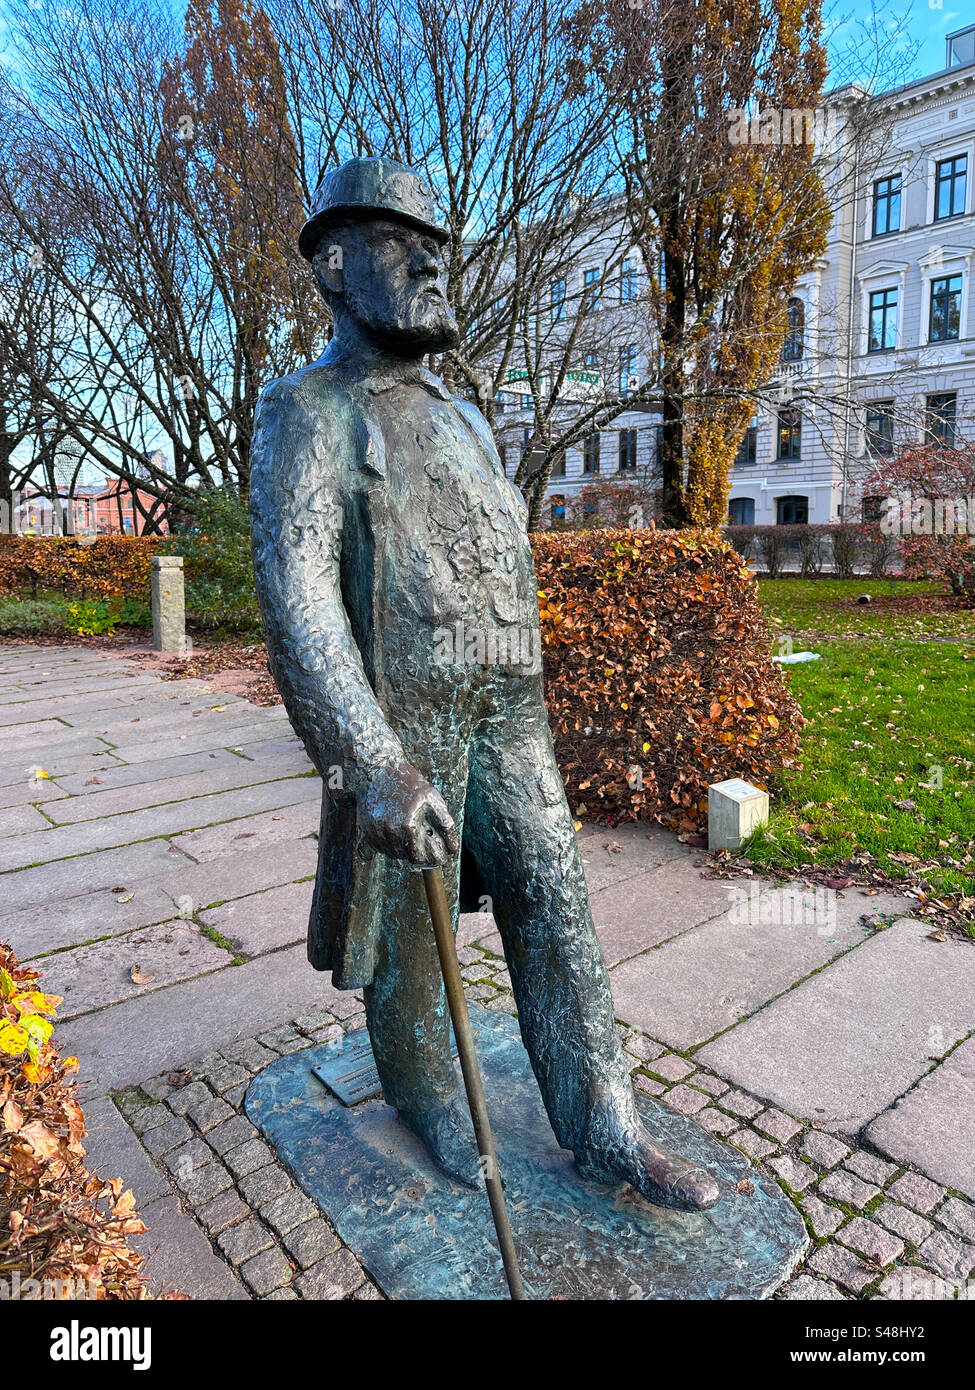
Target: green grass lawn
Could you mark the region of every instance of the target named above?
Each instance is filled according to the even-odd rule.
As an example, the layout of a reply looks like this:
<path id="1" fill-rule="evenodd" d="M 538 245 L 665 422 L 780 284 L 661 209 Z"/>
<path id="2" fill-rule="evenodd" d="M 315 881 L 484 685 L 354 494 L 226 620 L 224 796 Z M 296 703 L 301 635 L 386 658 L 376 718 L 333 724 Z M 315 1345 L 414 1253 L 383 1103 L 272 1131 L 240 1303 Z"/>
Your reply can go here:
<path id="1" fill-rule="evenodd" d="M 926 581 L 892 581 L 864 579 L 758 580 L 761 601 L 773 625 L 788 633 L 808 632 L 861 639 L 872 636 L 893 636 L 902 638 L 963 637 L 975 640 L 975 610 L 956 607 L 950 597 L 947 602 L 943 585 Z M 860 605 L 856 601 L 861 594 L 871 594 L 871 604 Z"/>
<path id="2" fill-rule="evenodd" d="M 934 640 L 944 636 L 944 611 L 923 614 L 929 640 L 919 640 L 914 627 L 908 636 L 878 634 L 869 606 L 852 636 L 836 636 L 801 644 L 821 653 L 818 662 L 786 668 L 789 684 L 810 723 L 803 732 L 802 770 L 784 772 L 773 792 L 773 809 L 769 825 L 748 847 L 751 860 L 771 870 L 788 872 L 803 864 L 831 865 L 866 849 L 893 878 L 919 870 L 938 892 L 956 891 L 975 899 L 975 701 L 972 694 L 975 640 Z M 863 580 L 760 582 L 760 598 L 783 632 L 827 630 L 849 595 L 869 590 Z M 975 615 L 952 612 L 959 633 L 972 629 Z M 931 595 L 933 586 L 910 586 L 914 589 Z M 886 584 L 871 586 L 886 593 Z"/>

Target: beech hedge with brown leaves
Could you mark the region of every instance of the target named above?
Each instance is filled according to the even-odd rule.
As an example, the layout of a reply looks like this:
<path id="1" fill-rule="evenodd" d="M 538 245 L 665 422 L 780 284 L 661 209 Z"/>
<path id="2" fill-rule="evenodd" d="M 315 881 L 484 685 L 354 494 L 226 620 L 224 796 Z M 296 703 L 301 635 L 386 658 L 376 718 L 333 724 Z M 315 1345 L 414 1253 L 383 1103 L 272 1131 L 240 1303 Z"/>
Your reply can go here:
<path id="1" fill-rule="evenodd" d="M 147 600 L 149 596 L 151 558 L 167 537 L 108 536 L 93 538 L 59 537 L 38 537 L 8 534 L 0 536 L 0 594 L 37 597 L 39 590 L 54 589 L 72 597 L 85 598 L 131 597 Z"/>
<path id="2" fill-rule="evenodd" d="M 717 532 L 601 530 L 584 533 L 539 533 L 532 536 L 538 578 L 547 702 L 556 750 L 571 807 L 577 815 L 618 822 L 656 819 L 685 830 L 707 821 L 707 785 L 736 776 L 766 788 L 772 774 L 795 763 L 803 717 L 771 655 L 772 637 L 757 600 L 755 583 L 739 555 Z"/>
<path id="3" fill-rule="evenodd" d="M 6 1298 L 95 1298 L 105 1300 L 141 1300 L 151 1297 L 139 1269 L 143 1257 L 129 1246 L 129 1237 L 147 1230 L 135 1211 L 134 1197 L 118 1177 L 107 1182 L 88 1171 L 82 1140 L 87 1132 L 74 1078 L 78 1059 L 60 1057 L 52 1040 L 52 1017 L 61 999 L 38 990 L 39 971 L 20 965 L 10 947 L 0 941 L 0 1285 Z"/>

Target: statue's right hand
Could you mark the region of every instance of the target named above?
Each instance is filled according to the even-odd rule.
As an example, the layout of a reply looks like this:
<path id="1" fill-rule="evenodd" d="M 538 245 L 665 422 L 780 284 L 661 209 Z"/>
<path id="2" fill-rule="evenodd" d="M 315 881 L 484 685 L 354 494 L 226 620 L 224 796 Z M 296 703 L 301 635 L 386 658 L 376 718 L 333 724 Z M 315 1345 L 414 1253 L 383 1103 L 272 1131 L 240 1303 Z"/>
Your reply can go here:
<path id="1" fill-rule="evenodd" d="M 459 853 L 459 837 L 456 826 L 440 793 L 410 764 L 400 763 L 383 767 L 369 780 L 360 797 L 358 805 L 359 825 L 365 839 L 376 850 L 418 866 L 442 866 Z"/>

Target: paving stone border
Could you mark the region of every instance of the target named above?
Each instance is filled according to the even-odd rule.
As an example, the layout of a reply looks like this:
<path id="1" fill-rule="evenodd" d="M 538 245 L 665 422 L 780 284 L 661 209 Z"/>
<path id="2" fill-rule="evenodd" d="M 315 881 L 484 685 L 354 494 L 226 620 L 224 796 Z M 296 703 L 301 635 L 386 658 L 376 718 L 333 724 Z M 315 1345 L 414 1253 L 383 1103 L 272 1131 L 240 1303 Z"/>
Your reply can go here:
<path id="1" fill-rule="evenodd" d="M 205 1238 L 197 1265 L 160 1241 L 146 1269 L 161 1288 L 173 1285 L 169 1270 L 181 1272 L 183 1291 L 205 1298 L 213 1285 L 214 1255 L 245 1297 L 264 1299 L 384 1299 L 384 1295 L 320 1209 L 293 1180 L 243 1112 L 244 1095 L 252 1077 L 279 1056 L 326 1042 L 364 1026 L 364 1013 L 343 1010 L 343 1019 L 326 1010 L 307 1014 L 168 1073 L 112 1094 L 114 1103 Z M 718 1139 L 745 1153 L 762 1174 L 776 1181 L 804 1217 L 812 1241 L 810 1254 L 775 1297 L 782 1300 L 902 1299 L 975 1299 L 975 1205 L 962 1195 L 863 1147 L 855 1147 L 733 1086 L 723 1078 L 629 1026 L 617 1025 L 637 1086 L 703 1126 Z M 503 960 L 478 946 L 466 945 L 458 950 L 469 997 L 489 1008 L 516 1013 Z M 226 1297 L 221 1287 L 208 1296 Z"/>

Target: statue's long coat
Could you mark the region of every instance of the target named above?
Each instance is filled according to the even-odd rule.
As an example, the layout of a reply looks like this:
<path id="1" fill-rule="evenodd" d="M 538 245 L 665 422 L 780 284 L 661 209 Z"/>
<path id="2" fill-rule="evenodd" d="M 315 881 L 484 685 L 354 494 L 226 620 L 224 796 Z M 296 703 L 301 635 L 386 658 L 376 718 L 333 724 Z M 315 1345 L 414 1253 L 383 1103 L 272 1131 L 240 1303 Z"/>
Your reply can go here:
<path id="1" fill-rule="evenodd" d="M 308 957 L 315 969 L 331 971 L 338 988 L 355 988 L 371 982 L 383 903 L 382 860 L 359 835 L 355 798 L 370 771 L 388 762 L 405 760 L 403 748 L 382 712 L 386 706 L 382 630 L 387 597 L 383 590 L 383 544 L 396 520 L 388 516 L 385 449 L 379 415 L 382 393 L 394 384 L 390 379 L 359 374 L 330 348 L 318 362 L 273 383 L 261 394 L 251 451 L 250 503 L 255 577 L 273 675 L 293 725 L 324 781 L 318 865 L 308 933 Z M 504 475 L 488 425 L 476 407 L 450 394 L 437 377 L 419 367 L 409 378 L 442 398 L 453 400 L 484 445 L 486 458 Z M 461 907 L 476 905 L 480 892 L 469 855 L 462 854 Z"/>

